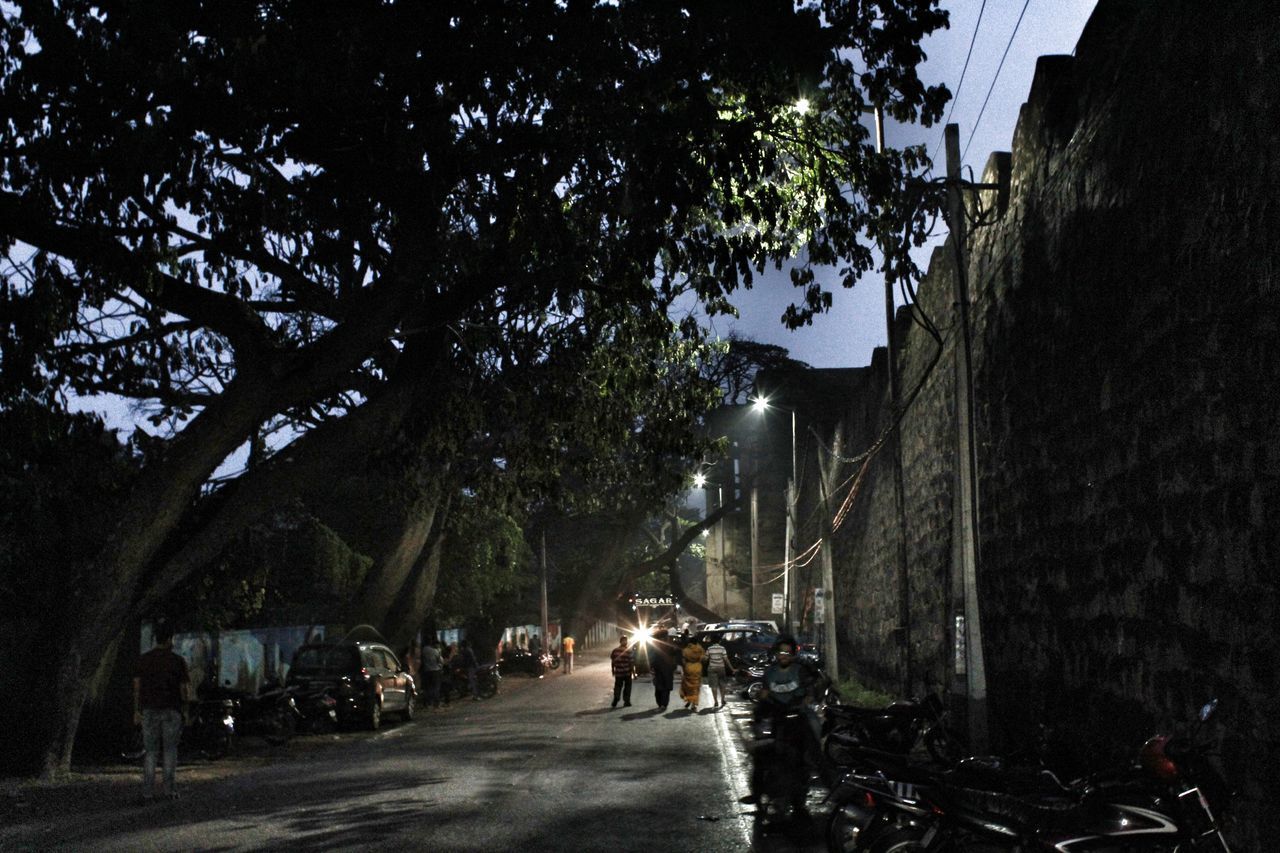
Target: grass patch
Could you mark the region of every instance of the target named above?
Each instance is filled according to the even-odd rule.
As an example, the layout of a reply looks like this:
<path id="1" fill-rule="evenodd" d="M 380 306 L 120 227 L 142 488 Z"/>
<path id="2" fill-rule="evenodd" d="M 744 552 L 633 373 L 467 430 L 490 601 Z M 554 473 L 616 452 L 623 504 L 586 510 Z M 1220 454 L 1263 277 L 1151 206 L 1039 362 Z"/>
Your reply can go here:
<path id="1" fill-rule="evenodd" d="M 871 707 L 884 706 L 898 698 L 891 694 L 881 692 L 867 687 L 854 678 L 844 678 L 837 683 L 836 688 L 843 704 Z"/>

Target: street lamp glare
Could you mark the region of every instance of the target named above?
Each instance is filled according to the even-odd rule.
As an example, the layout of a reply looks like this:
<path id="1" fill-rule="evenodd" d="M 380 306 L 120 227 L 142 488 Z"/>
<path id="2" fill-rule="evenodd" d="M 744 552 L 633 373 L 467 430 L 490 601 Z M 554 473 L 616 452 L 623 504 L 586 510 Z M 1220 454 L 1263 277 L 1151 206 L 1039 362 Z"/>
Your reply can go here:
<path id="1" fill-rule="evenodd" d="M 794 104 L 794 110 L 801 115 L 807 114 L 810 108 L 810 101 L 806 98 L 801 98 Z"/>
<path id="2" fill-rule="evenodd" d="M 707 480 L 706 475 L 700 472 L 694 475 L 693 482 L 695 488 L 701 488 L 705 487 Z"/>
<path id="3" fill-rule="evenodd" d="M 769 408 L 769 400 L 761 395 L 753 400 L 753 405 L 756 412 L 761 413 Z"/>

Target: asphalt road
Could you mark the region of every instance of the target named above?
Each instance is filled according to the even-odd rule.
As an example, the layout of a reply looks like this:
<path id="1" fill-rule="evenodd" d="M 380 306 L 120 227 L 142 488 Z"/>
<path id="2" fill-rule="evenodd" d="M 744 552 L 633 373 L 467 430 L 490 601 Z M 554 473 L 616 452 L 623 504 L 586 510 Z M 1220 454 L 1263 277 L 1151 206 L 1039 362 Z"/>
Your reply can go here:
<path id="1" fill-rule="evenodd" d="M 599 652 L 582 654 L 574 675 L 554 673 L 541 680 L 518 675 L 505 679 L 499 695 L 484 702 L 462 702 L 440 712 L 420 711 L 414 722 L 388 724 L 382 731 L 299 737 L 275 750 L 249 740 L 233 760 L 184 764 L 179 768 L 180 801 L 142 804 L 136 766 L 82 768 L 67 783 L 11 787 L 0 806 L 0 850 L 181 851 L 290 850 L 575 851 L 717 851 L 822 849 L 777 835 L 753 838 L 752 807 L 737 802 L 746 791 L 749 765 L 742 738 L 751 707 L 739 698 L 720 711 L 703 708 L 697 715 L 677 707 L 659 713 L 647 677 L 635 682 L 632 708 L 610 709 L 612 680 L 606 659 Z"/>

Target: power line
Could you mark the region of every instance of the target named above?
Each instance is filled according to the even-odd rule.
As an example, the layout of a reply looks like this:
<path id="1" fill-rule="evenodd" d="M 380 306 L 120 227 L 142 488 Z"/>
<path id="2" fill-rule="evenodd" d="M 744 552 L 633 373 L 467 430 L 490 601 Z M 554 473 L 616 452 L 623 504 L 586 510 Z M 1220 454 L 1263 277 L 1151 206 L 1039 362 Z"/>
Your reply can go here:
<path id="1" fill-rule="evenodd" d="M 946 117 L 943 123 L 944 130 L 952 115 L 960 94 L 970 61 L 985 8 L 986 0 L 982 0 L 982 4 L 980 8 L 960 77 Z M 943 133 L 930 151 L 930 163 L 933 159 L 933 155 L 943 138 Z"/>
<path id="2" fill-rule="evenodd" d="M 1007 55 L 1031 0 L 1025 0 L 1017 22 L 1011 34 L 986 96 L 961 155 L 962 160 L 966 155 L 980 122 L 1000 74 Z"/>

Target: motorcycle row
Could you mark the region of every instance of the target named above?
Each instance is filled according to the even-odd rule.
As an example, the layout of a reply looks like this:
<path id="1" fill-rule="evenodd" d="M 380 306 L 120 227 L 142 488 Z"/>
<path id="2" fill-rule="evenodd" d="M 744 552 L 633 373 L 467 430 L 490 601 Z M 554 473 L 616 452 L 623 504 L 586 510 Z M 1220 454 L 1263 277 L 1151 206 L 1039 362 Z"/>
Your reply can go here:
<path id="1" fill-rule="evenodd" d="M 183 731 L 181 746 L 213 761 L 231 752 L 237 736 L 257 736 L 274 746 L 282 745 L 299 733 L 329 733 L 339 729 L 338 698 L 335 687 L 329 686 L 304 687 L 267 682 L 257 694 L 216 685 L 201 685 L 189 723 Z M 446 703 L 471 696 L 470 683 L 464 670 L 445 667 L 441 682 L 441 700 Z M 495 663 L 476 669 L 476 688 L 481 699 L 488 699 L 497 694 L 501 676 Z"/>
<path id="2" fill-rule="evenodd" d="M 1217 699 L 1203 706 L 1187 735 L 1152 737 L 1142 745 L 1132 763 L 1065 782 L 1046 765 L 1043 753 L 1026 760 L 967 755 L 962 737 L 948 727 L 948 712 L 937 694 L 872 709 L 846 705 L 817 670 L 808 719 L 804 712 L 757 713 L 752 750 L 759 790 L 753 791 L 759 832 L 794 821 L 815 775 L 827 789 L 826 843 L 829 851 L 881 853 L 916 851 L 1184 851 L 1199 850 L 1231 851 L 1220 825 L 1231 796 L 1207 732 L 1218 707 Z M 738 673 L 738 688 L 750 698 L 757 698 L 766 660 L 758 660 Z M 821 721 L 819 738 L 811 735 L 814 712 Z"/>

